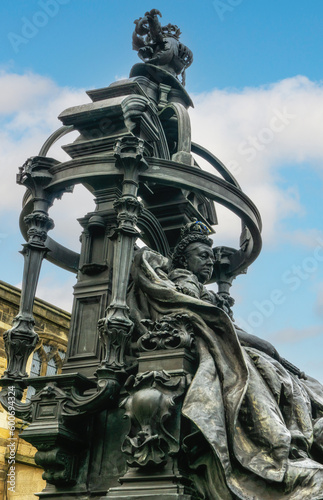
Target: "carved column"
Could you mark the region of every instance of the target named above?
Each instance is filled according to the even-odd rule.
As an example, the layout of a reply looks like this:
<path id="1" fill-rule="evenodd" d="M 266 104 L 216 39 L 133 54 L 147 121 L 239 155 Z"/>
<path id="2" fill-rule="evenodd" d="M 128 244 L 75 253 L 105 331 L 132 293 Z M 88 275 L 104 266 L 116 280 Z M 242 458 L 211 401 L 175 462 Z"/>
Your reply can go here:
<path id="1" fill-rule="evenodd" d="M 147 166 L 143 156 L 144 150 L 144 141 L 133 136 L 125 136 L 117 141 L 115 147 L 116 167 L 123 171 L 122 195 L 114 204 L 117 215 L 117 221 L 118 225 L 112 236 L 114 243 L 114 250 L 112 292 L 111 301 L 107 309 L 107 316 L 100 320 L 98 325 L 101 340 L 104 347 L 104 360 L 97 372 L 100 377 L 115 377 L 119 380 L 124 375 L 125 359 L 125 349 L 133 328 L 133 324 L 128 315 L 129 309 L 126 303 L 126 297 L 135 241 L 139 235 L 136 226 L 142 206 L 137 197 L 139 172 Z"/>
<path id="2" fill-rule="evenodd" d="M 13 327 L 8 331 L 4 333 L 4 339 L 8 365 L 3 377 L 3 386 L 7 378 L 8 383 L 16 382 L 22 389 L 21 380 L 27 376 L 26 367 L 28 358 L 33 351 L 38 340 L 38 336 L 34 330 L 33 305 L 42 262 L 47 250 L 46 244 L 47 232 L 55 226 L 47 211 L 52 203 L 52 198 L 45 193 L 45 189 L 52 177 L 48 169 L 57 162 L 49 158 L 39 157 L 32 157 L 21 167 L 16 182 L 25 186 L 31 191 L 34 208 L 32 213 L 24 217 L 24 221 L 27 227 L 28 243 L 23 245 L 24 267 L 20 307 L 19 313 L 13 321 Z"/>

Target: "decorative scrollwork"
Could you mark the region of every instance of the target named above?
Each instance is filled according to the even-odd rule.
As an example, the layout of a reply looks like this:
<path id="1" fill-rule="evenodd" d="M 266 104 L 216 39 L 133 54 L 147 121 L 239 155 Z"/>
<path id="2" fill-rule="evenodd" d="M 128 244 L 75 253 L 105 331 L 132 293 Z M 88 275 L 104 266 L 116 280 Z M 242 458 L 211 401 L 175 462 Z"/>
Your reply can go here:
<path id="1" fill-rule="evenodd" d="M 54 228 L 54 223 L 52 219 L 46 214 L 34 212 L 24 217 L 24 221 L 28 227 L 27 233 L 29 238 L 28 243 L 44 246 L 45 242 L 47 238 L 47 232 Z"/>
<path id="2" fill-rule="evenodd" d="M 173 315 L 163 316 L 160 320 L 153 322 L 149 320 L 143 320 L 142 323 L 148 328 L 148 332 L 140 337 L 137 343 L 140 351 L 151 351 L 163 349 L 191 348 L 194 341 L 193 329 L 188 314 L 175 314 Z"/>
<path id="3" fill-rule="evenodd" d="M 12 403 L 14 415 L 31 423 L 22 433 L 23 438 L 37 448 L 35 459 L 36 463 L 44 469 L 43 477 L 48 483 L 56 485 L 72 485 L 76 483 L 78 472 L 80 456 L 87 447 L 86 422 L 83 417 L 115 405 L 118 398 L 120 386 L 117 380 L 112 376 L 104 380 L 100 379 L 97 384 L 97 391 L 89 395 L 82 394 L 86 388 L 94 387 L 93 383 L 84 379 L 84 377 L 71 375 L 66 377 L 58 376 L 45 380 L 35 379 L 35 385 L 39 387 L 41 383 L 45 384 L 31 399 L 30 403 Z M 0 401 L 6 409 L 10 409 L 8 401 L 9 388 L 1 391 L 0 396 Z"/>
<path id="4" fill-rule="evenodd" d="M 104 349 L 104 361 L 102 366 L 114 370 L 122 370 L 125 365 L 125 349 L 133 328 L 133 324 L 125 318 L 108 318 L 110 317 L 99 320 L 98 324 L 99 336 Z"/>
<path id="5" fill-rule="evenodd" d="M 16 417 L 20 418 L 26 422 L 30 422 L 32 418 L 32 406 L 31 402 L 27 403 L 21 403 L 20 401 L 22 397 L 24 386 L 16 384 L 7 388 L 3 388 L 0 393 L 0 401 L 5 410 Z M 14 402 L 11 402 L 12 393 L 14 396 Z"/>
<path id="6" fill-rule="evenodd" d="M 70 450 L 64 449 L 58 447 L 48 450 L 40 448 L 41 449 L 35 453 L 35 463 L 44 469 L 44 472 L 41 477 L 50 484 L 59 486 L 68 484 L 72 485 L 76 484 L 78 466 L 78 456 Z"/>
<path id="7" fill-rule="evenodd" d="M 97 392 L 89 396 L 84 396 L 79 394 L 74 387 L 71 388 L 69 396 L 64 403 L 62 407 L 62 415 L 65 417 L 73 417 L 83 415 L 88 415 L 109 407 L 114 406 L 119 394 L 120 388 L 120 384 L 117 379 L 112 373 L 110 378 L 103 379 L 99 379 L 97 383 Z"/>
<path id="8" fill-rule="evenodd" d="M 7 368 L 4 373 L 4 378 L 20 379 L 28 376 L 26 372 L 26 366 L 28 358 L 33 351 L 38 341 L 38 336 L 34 330 L 34 320 L 26 315 L 18 315 L 13 321 L 13 326 L 10 330 L 6 331 L 3 335 L 5 347 L 6 355 L 8 363 Z"/>
<path id="9" fill-rule="evenodd" d="M 130 158 L 130 163 L 136 166 L 140 163 L 144 161 L 145 143 L 142 139 L 134 136 L 124 136 L 117 139 L 114 146 L 114 152 L 116 159 L 120 161 L 121 163 L 129 158 Z"/>
<path id="10" fill-rule="evenodd" d="M 127 231 L 133 233 L 134 227 L 137 223 L 138 219 L 143 207 L 141 202 L 133 197 L 129 196 L 123 196 L 114 202 L 114 207 L 118 215 L 117 216 L 118 226 L 119 230 Z"/>
<path id="11" fill-rule="evenodd" d="M 173 377 L 163 370 L 159 372 L 147 372 L 136 377 L 132 376 L 128 379 L 125 388 L 130 395 L 119 405 L 126 409 L 125 417 L 131 419 L 131 428 L 129 433 L 126 437 L 121 450 L 128 455 L 127 463 L 132 467 L 163 466 L 167 463 L 168 457 L 176 454 L 180 447 L 178 432 L 178 419 L 180 415 L 180 407 L 177 401 L 183 394 L 186 386 L 186 376 Z"/>
<path id="12" fill-rule="evenodd" d="M 44 189 L 48 184 L 52 178 L 52 174 L 50 172 L 50 168 L 54 165 L 58 163 L 58 161 L 54 159 L 47 157 L 39 156 L 35 156 L 26 160 L 22 167 L 19 168 L 19 172 L 17 175 L 17 183 L 26 186 L 32 193 L 34 197 L 43 197 L 44 193 Z"/>

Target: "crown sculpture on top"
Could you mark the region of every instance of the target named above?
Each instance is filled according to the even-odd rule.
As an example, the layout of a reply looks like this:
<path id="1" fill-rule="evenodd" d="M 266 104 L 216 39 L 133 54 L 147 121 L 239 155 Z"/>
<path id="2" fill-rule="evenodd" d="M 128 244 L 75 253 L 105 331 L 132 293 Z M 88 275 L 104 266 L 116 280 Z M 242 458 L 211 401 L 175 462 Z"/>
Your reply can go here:
<path id="1" fill-rule="evenodd" d="M 138 56 L 146 63 L 160 67 L 174 76 L 181 75 L 183 85 L 185 85 L 185 70 L 193 63 L 193 55 L 189 48 L 179 41 L 181 33 L 180 29 L 175 25 L 169 24 L 165 26 L 161 26 L 157 16 L 163 17 L 158 9 L 153 9 L 149 12 L 145 12 L 145 16 L 135 21 L 136 27 L 133 33 L 133 49 L 138 51 Z"/>
<path id="2" fill-rule="evenodd" d="M 134 65 L 128 78 L 101 89 L 87 91 L 92 102 L 64 110 L 59 116 L 63 125 L 48 138 L 36 156 L 29 158 L 19 170 L 17 182 L 26 188 L 20 222 L 26 242 L 23 247 L 24 265 L 20 310 L 4 337 L 8 366 L 1 380 L 1 405 L 30 424 L 22 427 L 22 437 L 38 449 L 34 461 L 43 468 L 46 487 L 38 497 L 47 500 L 71 498 L 93 499 L 234 500 L 319 500 L 323 498 L 323 386 L 283 358 L 271 344 L 242 330 L 234 321 L 230 288 L 236 276 L 244 273 L 261 252 L 261 221 L 259 212 L 227 168 L 208 150 L 192 141 L 188 108 L 193 104 L 184 87 L 185 71 L 194 59 L 190 50 L 179 41 L 180 31 L 176 25 L 160 26 L 160 12 L 155 8 L 134 22 L 133 46 L 143 62 Z M 77 275 L 70 331 L 63 373 L 49 376 L 29 377 L 26 370 L 39 340 L 34 328 L 33 305 L 43 258 Z M 73 189 L 74 184 L 81 184 L 93 194 L 96 209 L 78 219 L 82 228 L 80 255 L 50 238 L 48 232 L 55 226 L 48 213 L 55 200 Z M 214 226 L 218 223 L 215 207 L 220 203 L 242 220 L 238 247 L 213 246 Z M 76 130 L 79 137 L 62 147 L 71 158 L 62 162 L 48 156 L 52 144 Z M 216 175 L 199 168 L 200 157 L 207 161 Z M 31 385 L 35 391 L 29 402 L 24 399 L 24 390 Z M 135 243 L 139 237 L 144 244 L 140 249 Z"/>

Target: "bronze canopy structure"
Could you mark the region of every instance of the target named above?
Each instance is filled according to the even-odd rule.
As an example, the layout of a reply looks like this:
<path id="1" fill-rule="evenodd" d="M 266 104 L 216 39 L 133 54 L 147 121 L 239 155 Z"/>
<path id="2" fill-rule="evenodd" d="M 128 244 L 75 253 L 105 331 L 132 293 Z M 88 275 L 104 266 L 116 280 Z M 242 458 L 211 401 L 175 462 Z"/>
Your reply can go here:
<path id="1" fill-rule="evenodd" d="M 38 153 L 20 168 L 16 181 L 26 188 L 21 217 L 21 230 L 26 240 L 22 251 L 25 263 L 19 314 L 4 337 L 8 362 L 0 397 L 4 407 L 29 423 L 21 435 L 38 449 L 34 460 L 44 469 L 45 489 L 37 494 L 40 499 L 143 499 L 181 500 L 218 499 L 298 500 L 323 498 L 323 392 L 320 384 L 280 357 L 272 345 L 245 332 L 233 323 L 231 282 L 251 265 L 261 251 L 261 220 L 258 210 L 226 167 L 213 154 L 191 140 L 189 109 L 193 104 L 184 87 L 186 70 L 193 61 L 193 53 L 180 40 L 180 28 L 170 24 L 161 26 L 159 10 L 154 9 L 135 21 L 133 45 L 142 62 L 132 67 L 129 78 L 87 93 L 93 102 L 66 109 L 58 116 L 63 125 L 49 137 Z M 32 309 L 43 258 L 77 275 L 67 354 L 61 375 L 29 378 L 25 368 L 37 342 Z M 96 209 L 79 219 L 82 229 L 80 255 L 47 236 L 54 224 L 49 214 L 53 202 L 80 183 L 93 194 Z M 241 219 L 240 247 L 212 246 L 217 204 L 225 206 Z M 71 159 L 62 163 L 49 155 L 54 142 L 73 131 L 80 133 L 75 141 L 62 146 Z M 29 402 L 23 402 L 23 392 L 29 384 L 37 390 Z M 200 169 L 199 157 L 208 162 L 215 174 Z M 217 294 L 207 289 L 205 283 L 217 283 Z M 145 245 L 139 249 L 138 238 Z"/>

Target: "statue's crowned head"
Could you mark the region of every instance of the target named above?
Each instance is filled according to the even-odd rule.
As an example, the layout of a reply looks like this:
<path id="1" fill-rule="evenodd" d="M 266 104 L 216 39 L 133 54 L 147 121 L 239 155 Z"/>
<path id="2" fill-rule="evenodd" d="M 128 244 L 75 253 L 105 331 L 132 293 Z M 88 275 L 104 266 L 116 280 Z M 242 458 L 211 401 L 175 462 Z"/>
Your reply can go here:
<path id="1" fill-rule="evenodd" d="M 194 220 L 183 227 L 181 231 L 181 237 L 174 250 L 172 260 L 172 269 L 176 268 L 187 269 L 191 271 L 195 274 L 198 272 L 194 269 L 194 262 L 191 256 L 200 252 L 208 254 L 204 257 L 209 260 L 209 264 L 205 264 L 205 275 L 197 276 L 201 282 L 206 282 L 211 276 L 213 268 L 214 260 L 212 249 L 213 240 L 209 237 L 210 231 L 206 225 L 200 221 Z"/>

